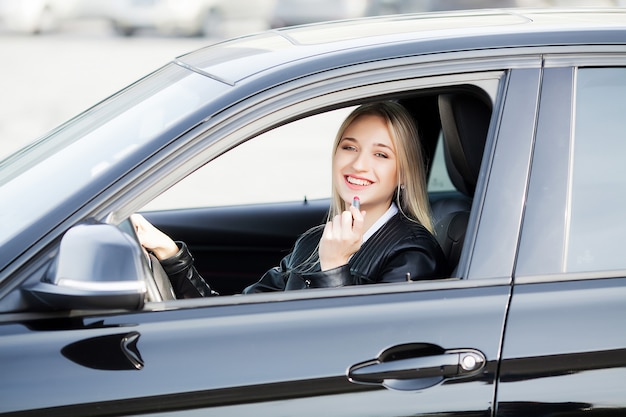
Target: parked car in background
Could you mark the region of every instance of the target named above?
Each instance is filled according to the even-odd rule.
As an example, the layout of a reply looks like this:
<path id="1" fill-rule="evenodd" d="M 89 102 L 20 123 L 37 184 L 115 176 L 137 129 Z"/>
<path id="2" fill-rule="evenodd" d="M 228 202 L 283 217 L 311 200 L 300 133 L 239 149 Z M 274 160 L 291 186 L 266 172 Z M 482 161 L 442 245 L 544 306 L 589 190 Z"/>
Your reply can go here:
<path id="1" fill-rule="evenodd" d="M 386 15 L 408 13 L 426 12 L 431 10 L 434 0 L 368 0 L 367 16 L 371 16 Z"/>
<path id="2" fill-rule="evenodd" d="M 289 26 L 318 22 L 362 17 L 366 16 L 368 4 L 368 0 L 276 0 L 274 5 L 272 14 L 270 18 L 271 26 L 275 28 Z"/>
<path id="3" fill-rule="evenodd" d="M 369 0 L 368 10 L 367 14 L 371 16 L 380 15 L 437 11 L 488 8 L 504 8 L 515 7 L 519 5 L 517 0 Z M 535 6 L 536 1 L 529 0 L 525 6 Z"/>
<path id="4" fill-rule="evenodd" d="M 601 417 L 626 415 L 626 257 L 624 253 L 626 186 L 626 9 L 572 9 L 568 10 L 481 10 L 381 17 L 279 29 L 218 43 L 179 57 L 0 162 L 0 416 L 92 416 L 135 415 L 166 416 L 454 416 L 499 417 L 522 416 Z M 330 146 L 339 123 L 355 105 L 389 99 L 404 105 L 417 123 L 428 171 L 428 190 L 438 239 L 454 272 L 442 279 L 245 295 L 239 293 L 287 254 L 299 234 L 324 221 L 330 198 Z M 137 212 L 192 250 L 198 270 L 223 296 L 176 300 L 161 267 L 142 251 L 128 217 Z"/>
<path id="5" fill-rule="evenodd" d="M 622 7 L 626 6 L 626 1 L 622 0 L 541 0 L 538 5 L 542 7 Z"/>
<path id="6" fill-rule="evenodd" d="M 435 11 L 458 10 L 465 10 L 487 8 L 509 8 L 518 6 L 518 0 L 436 0 L 432 1 L 430 10 Z"/>
<path id="7" fill-rule="evenodd" d="M 275 28 L 334 20 L 384 15 L 414 13 L 435 11 L 488 8 L 501 8 L 518 6 L 517 0 L 326 0 L 322 1 L 316 0 L 275 0 L 271 21 L 271 26 Z M 525 6 L 533 6 L 534 0 L 526 0 Z"/>
<path id="8" fill-rule="evenodd" d="M 191 36 L 224 37 L 227 33 L 227 26 L 244 20 L 254 30 L 267 29 L 268 17 L 274 0 L 256 0 L 252 2 L 248 0 L 111 0 L 110 19 L 117 31 L 122 35 L 129 36 L 140 30 L 146 29 L 155 30 L 160 33 Z"/>
<path id="9" fill-rule="evenodd" d="M 76 16 L 76 11 L 78 0 L 0 0 L 0 28 L 10 31 L 31 34 L 39 34 L 57 29 L 62 22 Z"/>

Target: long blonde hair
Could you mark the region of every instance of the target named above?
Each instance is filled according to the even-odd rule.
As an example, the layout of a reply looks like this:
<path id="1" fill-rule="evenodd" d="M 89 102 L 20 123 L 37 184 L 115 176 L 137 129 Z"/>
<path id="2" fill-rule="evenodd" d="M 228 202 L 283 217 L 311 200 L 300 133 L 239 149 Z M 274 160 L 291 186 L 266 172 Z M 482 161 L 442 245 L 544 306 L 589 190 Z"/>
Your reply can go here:
<path id="1" fill-rule="evenodd" d="M 424 161 L 416 127 L 413 120 L 404 107 L 397 103 L 390 101 L 365 104 L 358 107 L 344 120 L 337 133 L 332 150 L 332 158 L 334 163 L 336 151 L 347 128 L 360 117 L 366 115 L 374 115 L 382 117 L 386 122 L 392 140 L 396 149 L 397 160 L 398 182 L 394 200 L 400 211 L 407 219 L 420 223 L 432 233 L 434 229 L 432 222 L 426 186 Z M 331 202 L 328 214 L 329 221 L 336 215 L 342 213 L 346 208 L 333 183 L 331 198 Z M 304 260 L 292 269 L 298 272 L 303 273 L 312 271 L 319 260 L 318 253 L 319 241 L 317 248 Z M 312 233 L 324 225 L 308 230 L 305 234 Z"/>
<path id="2" fill-rule="evenodd" d="M 412 118 L 404 107 L 394 101 L 384 101 L 373 103 L 364 104 L 358 107 L 344 120 L 337 133 L 332 150 L 333 162 L 340 142 L 347 128 L 360 117 L 366 115 L 374 115 L 383 118 L 387 125 L 390 136 L 396 149 L 397 159 L 398 183 L 394 200 L 400 211 L 406 218 L 420 223 L 432 233 L 433 227 L 427 192 L 425 167 L 424 160 L 417 130 Z M 333 184 L 331 199 L 331 204 L 328 215 L 329 220 L 345 210 L 345 204 Z"/>

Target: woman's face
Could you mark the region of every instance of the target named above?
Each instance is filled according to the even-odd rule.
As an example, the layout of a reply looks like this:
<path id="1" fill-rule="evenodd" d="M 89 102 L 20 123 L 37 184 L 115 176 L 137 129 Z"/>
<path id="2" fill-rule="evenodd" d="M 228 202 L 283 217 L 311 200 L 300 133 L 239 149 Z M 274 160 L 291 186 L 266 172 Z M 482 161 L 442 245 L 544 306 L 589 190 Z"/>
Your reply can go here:
<path id="1" fill-rule="evenodd" d="M 361 209 L 378 217 L 384 213 L 389 207 L 398 184 L 397 161 L 396 149 L 383 118 L 375 115 L 363 115 L 354 120 L 345 131 L 340 140 L 333 161 L 333 181 L 335 188 L 346 206 L 350 205 L 354 196 L 358 196 L 361 201 Z"/>

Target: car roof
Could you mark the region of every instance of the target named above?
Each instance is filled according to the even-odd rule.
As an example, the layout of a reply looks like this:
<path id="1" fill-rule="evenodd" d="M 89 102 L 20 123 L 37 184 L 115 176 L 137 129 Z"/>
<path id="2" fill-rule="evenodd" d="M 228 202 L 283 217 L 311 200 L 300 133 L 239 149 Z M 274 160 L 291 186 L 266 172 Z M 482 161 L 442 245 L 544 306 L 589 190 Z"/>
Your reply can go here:
<path id="1" fill-rule="evenodd" d="M 394 56 L 428 54 L 466 50 L 569 45 L 626 44 L 626 9 L 524 9 L 480 10 L 457 12 L 425 13 L 356 19 L 284 28 L 243 37 L 216 44 L 179 57 L 175 62 L 195 71 L 232 85 L 254 75 L 298 61 L 304 61 L 314 56 L 318 63 L 322 55 L 335 56 L 341 65 L 340 56 L 348 52 L 367 51 L 370 60 L 386 59 Z"/>

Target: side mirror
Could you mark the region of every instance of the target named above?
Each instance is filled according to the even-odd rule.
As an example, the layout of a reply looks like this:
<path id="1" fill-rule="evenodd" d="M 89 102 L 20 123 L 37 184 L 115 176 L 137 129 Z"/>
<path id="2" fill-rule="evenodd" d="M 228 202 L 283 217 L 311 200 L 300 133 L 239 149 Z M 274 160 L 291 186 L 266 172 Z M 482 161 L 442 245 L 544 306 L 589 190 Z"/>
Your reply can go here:
<path id="1" fill-rule="evenodd" d="M 66 310 L 75 309 L 139 309 L 143 306 L 146 290 L 147 271 L 142 262 L 143 254 L 137 242 L 128 235 L 115 226 L 106 224 L 77 225 L 67 231 L 62 239 L 57 257 L 50 267 L 46 280 L 26 289 L 34 298 L 49 308 Z"/>

